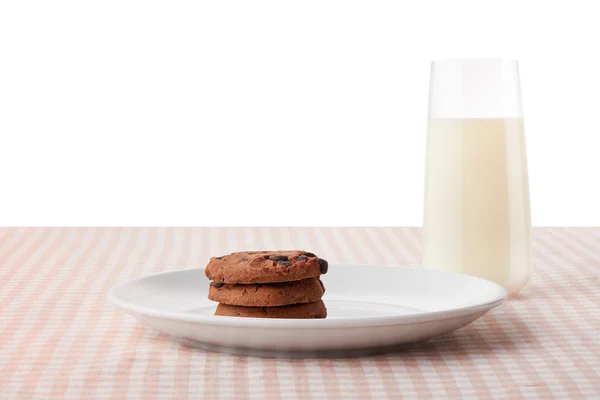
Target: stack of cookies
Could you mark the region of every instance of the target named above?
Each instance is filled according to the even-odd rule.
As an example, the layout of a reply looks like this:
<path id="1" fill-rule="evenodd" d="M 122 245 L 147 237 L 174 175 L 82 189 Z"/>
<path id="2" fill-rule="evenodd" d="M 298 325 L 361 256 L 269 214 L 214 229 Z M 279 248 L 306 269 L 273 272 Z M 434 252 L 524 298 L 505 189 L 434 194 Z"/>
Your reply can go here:
<path id="1" fill-rule="evenodd" d="M 312 253 L 303 251 L 258 251 L 256 252 L 239 252 L 220 257 L 212 257 L 205 270 L 206 276 L 211 280 L 208 298 L 219 303 L 214 315 L 262 318 L 325 318 L 327 314 L 326 307 L 321 299 L 325 291 L 319 275 L 327 273 L 328 262 Z"/>

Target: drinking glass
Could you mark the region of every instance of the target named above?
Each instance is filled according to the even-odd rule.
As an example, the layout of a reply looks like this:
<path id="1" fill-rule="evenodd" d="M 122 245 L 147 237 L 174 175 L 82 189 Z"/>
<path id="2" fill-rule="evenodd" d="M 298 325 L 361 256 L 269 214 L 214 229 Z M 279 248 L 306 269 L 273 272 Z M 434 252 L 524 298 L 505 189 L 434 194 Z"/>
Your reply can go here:
<path id="1" fill-rule="evenodd" d="M 491 280 L 505 287 L 510 295 L 515 295 L 526 285 L 531 276 L 531 224 L 526 153 L 518 65 L 517 60 L 497 59 L 453 59 L 432 62 L 430 86 L 425 185 L 423 267 L 463 273 Z"/>

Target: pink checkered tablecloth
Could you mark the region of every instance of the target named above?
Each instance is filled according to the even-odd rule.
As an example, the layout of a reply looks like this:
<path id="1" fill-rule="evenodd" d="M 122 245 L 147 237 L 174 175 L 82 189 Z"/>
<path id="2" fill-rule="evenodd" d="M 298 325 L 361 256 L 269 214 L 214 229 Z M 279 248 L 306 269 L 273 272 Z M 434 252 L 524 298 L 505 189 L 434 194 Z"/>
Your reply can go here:
<path id="1" fill-rule="evenodd" d="M 0 228 L 0 399 L 105 399 L 268 398 L 391 398 L 600 398 L 600 228 L 540 228 L 534 230 L 534 277 L 518 299 L 509 301 L 465 328 L 405 352 L 367 358 L 290 360 L 252 358 L 192 350 L 177 341 L 144 326 L 106 302 L 106 293 L 116 282 L 167 270 L 203 267 L 209 256 L 249 248 L 306 248 L 327 256 L 331 263 L 365 263 L 419 265 L 421 246 L 420 229 L 413 228 Z"/>

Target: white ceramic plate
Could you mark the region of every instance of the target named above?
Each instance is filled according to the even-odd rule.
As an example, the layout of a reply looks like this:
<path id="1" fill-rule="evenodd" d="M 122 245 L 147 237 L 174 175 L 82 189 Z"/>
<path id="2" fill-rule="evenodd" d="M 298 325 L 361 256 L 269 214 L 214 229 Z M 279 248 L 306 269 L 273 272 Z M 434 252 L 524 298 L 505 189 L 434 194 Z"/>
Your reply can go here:
<path id="1" fill-rule="evenodd" d="M 330 265 L 328 274 L 321 276 L 327 291 L 323 298 L 328 310 L 328 317 L 324 319 L 298 320 L 290 319 L 265 319 L 213 316 L 217 304 L 207 299 L 209 283 L 203 269 L 183 270 L 159 274 L 132 280 L 115 286 L 109 293 L 109 300 L 140 320 L 161 331 L 182 339 L 193 346 L 216 351 L 262 356 L 311 357 L 326 356 L 357 356 L 393 351 L 407 344 L 432 338 L 455 330 L 467 325 L 504 301 L 508 293 L 500 286 L 485 280 L 469 276 L 420 268 L 356 265 Z"/>

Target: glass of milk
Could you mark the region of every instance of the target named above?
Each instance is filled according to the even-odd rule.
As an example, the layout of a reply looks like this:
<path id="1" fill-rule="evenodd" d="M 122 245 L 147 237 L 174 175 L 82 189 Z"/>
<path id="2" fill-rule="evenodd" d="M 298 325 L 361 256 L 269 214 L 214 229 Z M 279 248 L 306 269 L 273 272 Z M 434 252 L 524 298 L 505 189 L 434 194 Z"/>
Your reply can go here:
<path id="1" fill-rule="evenodd" d="M 426 164 L 424 218 L 424 244 L 423 267 L 463 273 L 491 280 L 503 286 L 513 297 L 525 286 L 531 277 L 531 224 L 527 166 L 518 65 L 517 60 L 495 59 L 452 59 L 432 62 L 430 88 Z"/>

